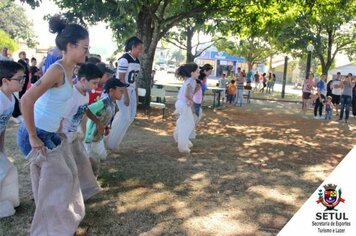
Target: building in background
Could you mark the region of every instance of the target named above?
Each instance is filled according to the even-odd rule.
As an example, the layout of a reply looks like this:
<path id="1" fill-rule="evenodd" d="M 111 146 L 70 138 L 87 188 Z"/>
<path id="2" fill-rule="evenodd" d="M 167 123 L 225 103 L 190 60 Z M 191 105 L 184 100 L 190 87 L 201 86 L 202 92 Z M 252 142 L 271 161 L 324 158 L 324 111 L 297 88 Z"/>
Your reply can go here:
<path id="1" fill-rule="evenodd" d="M 337 67 L 336 68 L 329 71 L 329 75 L 331 75 L 336 76 L 337 72 L 340 72 L 342 76 L 343 75 L 348 75 L 348 73 L 352 73 L 355 77 L 356 71 L 356 64 L 352 63 L 349 64 Z"/>
<path id="2" fill-rule="evenodd" d="M 238 67 L 244 68 L 247 66 L 245 62 L 244 58 L 230 55 L 225 52 L 220 52 L 214 47 L 212 47 L 207 50 L 203 52 L 200 56 L 195 59 L 195 64 L 196 62 L 199 66 L 203 66 L 205 64 L 210 64 L 214 67 L 211 77 L 218 77 L 223 73 L 224 73 L 228 76 L 232 73 L 236 73 Z"/>

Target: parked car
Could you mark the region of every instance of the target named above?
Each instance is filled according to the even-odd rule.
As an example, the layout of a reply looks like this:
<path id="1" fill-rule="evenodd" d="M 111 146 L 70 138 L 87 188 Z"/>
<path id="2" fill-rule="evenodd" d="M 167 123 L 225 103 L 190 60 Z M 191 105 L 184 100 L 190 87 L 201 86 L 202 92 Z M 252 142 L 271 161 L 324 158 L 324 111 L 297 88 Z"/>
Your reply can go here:
<path id="1" fill-rule="evenodd" d="M 159 64 L 155 64 L 154 66 L 154 70 L 157 71 L 161 70 L 160 69 L 160 65 Z"/>
<path id="2" fill-rule="evenodd" d="M 168 73 L 175 73 L 176 72 L 176 68 L 175 65 L 168 65 L 167 72 Z"/>
<path id="3" fill-rule="evenodd" d="M 167 69 L 167 65 L 165 64 L 160 64 L 160 70 L 166 70 Z"/>

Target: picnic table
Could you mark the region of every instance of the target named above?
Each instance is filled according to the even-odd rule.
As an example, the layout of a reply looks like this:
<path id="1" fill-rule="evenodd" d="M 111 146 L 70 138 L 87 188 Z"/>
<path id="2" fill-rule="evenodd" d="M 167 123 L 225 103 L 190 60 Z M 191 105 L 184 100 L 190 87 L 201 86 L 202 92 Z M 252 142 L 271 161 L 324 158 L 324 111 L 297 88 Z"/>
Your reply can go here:
<path id="1" fill-rule="evenodd" d="M 214 87 L 209 86 L 208 88 L 207 86 L 207 90 L 211 90 L 213 94 L 213 103 L 212 108 L 218 107 L 222 104 L 220 103 L 221 93 L 224 89 L 225 90 L 224 88 Z M 183 83 L 173 83 L 167 84 L 159 83 L 155 83 L 154 86 L 167 87 L 175 87 L 179 89 L 181 88 L 182 84 Z"/>

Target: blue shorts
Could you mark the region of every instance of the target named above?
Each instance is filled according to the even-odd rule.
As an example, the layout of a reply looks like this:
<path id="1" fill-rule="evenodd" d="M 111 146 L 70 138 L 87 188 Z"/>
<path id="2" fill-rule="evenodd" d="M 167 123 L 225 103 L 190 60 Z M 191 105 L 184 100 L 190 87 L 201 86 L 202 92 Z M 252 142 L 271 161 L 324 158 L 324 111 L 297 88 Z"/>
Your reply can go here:
<path id="1" fill-rule="evenodd" d="M 194 103 L 194 112 L 198 118 L 200 115 L 201 104 Z"/>
<path id="2" fill-rule="evenodd" d="M 24 123 L 25 122 L 22 122 L 18 129 L 17 138 L 17 145 L 24 156 L 26 156 L 31 152 L 32 148 L 30 144 L 28 131 Z M 37 128 L 36 127 L 36 132 L 38 137 L 44 144 L 48 149 L 53 149 L 60 145 L 61 144 L 61 140 L 58 134 L 56 133 L 48 132 L 44 130 Z"/>

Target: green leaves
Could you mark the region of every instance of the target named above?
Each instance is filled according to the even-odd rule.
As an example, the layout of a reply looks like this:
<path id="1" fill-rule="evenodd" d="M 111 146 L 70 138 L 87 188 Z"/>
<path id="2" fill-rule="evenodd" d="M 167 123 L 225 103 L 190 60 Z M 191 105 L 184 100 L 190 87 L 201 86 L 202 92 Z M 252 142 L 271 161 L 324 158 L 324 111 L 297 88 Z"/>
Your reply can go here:
<path id="1" fill-rule="evenodd" d="M 17 50 L 18 46 L 15 40 L 12 39 L 7 33 L 0 29 L 0 48 L 2 48 L 7 47 L 10 51 L 14 52 L 13 51 Z"/>
<path id="2" fill-rule="evenodd" d="M 217 42 L 215 45 L 219 51 L 223 51 L 235 56 L 244 57 L 249 66 L 249 70 L 256 64 L 265 63 L 266 59 L 272 54 L 272 49 L 268 42 L 261 38 L 256 37 L 239 39 L 235 37 L 232 37 L 233 40 L 224 39 Z"/>
<path id="3" fill-rule="evenodd" d="M 32 22 L 28 20 L 25 14 L 25 10 L 20 6 L 9 0 L 2 0 L 0 6 L 0 10 L 2 13 L 0 19 L 0 27 L 7 35 L 11 37 L 11 39 L 16 40 L 20 39 L 25 40 L 30 47 L 33 47 L 36 43 L 32 28 L 33 26 Z"/>

